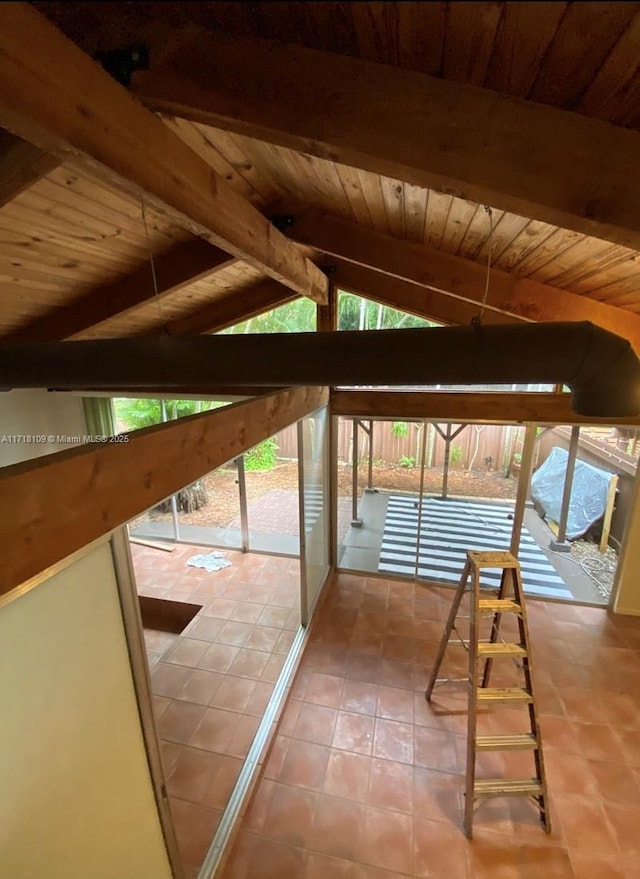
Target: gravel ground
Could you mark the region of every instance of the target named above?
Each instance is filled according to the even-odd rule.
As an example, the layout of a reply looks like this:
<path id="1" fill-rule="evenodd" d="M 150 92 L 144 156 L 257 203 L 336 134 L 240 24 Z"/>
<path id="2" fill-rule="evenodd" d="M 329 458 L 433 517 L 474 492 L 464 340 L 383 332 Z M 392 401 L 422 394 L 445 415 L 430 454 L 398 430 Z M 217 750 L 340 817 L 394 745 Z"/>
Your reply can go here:
<path id="1" fill-rule="evenodd" d="M 607 597 L 611 595 L 618 557 L 614 549 L 609 545 L 605 553 L 601 554 L 597 543 L 587 540 L 579 539 L 571 543 L 571 558 L 576 561 L 593 581 L 603 596 Z"/>

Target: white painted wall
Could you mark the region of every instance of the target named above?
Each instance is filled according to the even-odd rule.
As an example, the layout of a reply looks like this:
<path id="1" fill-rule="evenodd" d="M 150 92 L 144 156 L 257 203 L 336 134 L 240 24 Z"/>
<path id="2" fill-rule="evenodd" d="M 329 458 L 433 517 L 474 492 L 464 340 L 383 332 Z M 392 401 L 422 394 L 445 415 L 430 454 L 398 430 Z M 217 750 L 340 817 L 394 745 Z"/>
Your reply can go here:
<path id="1" fill-rule="evenodd" d="M 109 545 L 105 543 L 0 610 L 0 879 L 81 879 L 168 879 L 172 876 L 163 840 L 143 742 Z"/>
<path id="2" fill-rule="evenodd" d="M 45 437 L 52 436 L 83 436 L 87 433 L 81 397 L 38 389 L 28 389 L 0 392 L 0 467 L 59 451 L 73 445 L 58 442 L 46 443 L 20 441 L 14 442 L 8 438 L 18 436 Z"/>

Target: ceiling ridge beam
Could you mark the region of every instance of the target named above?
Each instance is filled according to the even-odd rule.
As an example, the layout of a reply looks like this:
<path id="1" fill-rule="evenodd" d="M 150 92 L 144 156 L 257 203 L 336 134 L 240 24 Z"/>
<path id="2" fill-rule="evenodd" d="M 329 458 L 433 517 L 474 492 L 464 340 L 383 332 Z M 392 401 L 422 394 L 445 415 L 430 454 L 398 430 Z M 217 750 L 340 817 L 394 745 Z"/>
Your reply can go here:
<path id="1" fill-rule="evenodd" d="M 212 277 L 218 272 L 236 263 L 237 259 L 202 239 L 195 237 L 188 241 L 179 243 L 166 252 L 154 257 L 155 274 L 158 284 L 158 294 L 156 295 L 151 265 L 148 261 L 121 280 L 95 288 L 67 306 L 58 307 L 27 325 L 2 337 L 1 342 L 44 342 L 81 338 L 89 331 L 112 319 L 131 313 L 155 300 L 160 301 L 197 281 Z"/>
<path id="2" fill-rule="evenodd" d="M 193 39 L 161 67 L 133 74 L 132 87 L 150 108 L 246 135 L 322 158 L 442 192 L 640 250 L 640 178 L 637 173 L 640 133 L 575 113 L 507 96 L 472 85 L 439 79 L 423 73 L 293 45 L 251 37 L 209 31 Z"/>
<path id="3" fill-rule="evenodd" d="M 324 251 L 337 261 L 336 283 L 341 287 L 355 282 L 362 288 L 368 277 L 373 289 L 384 293 L 386 283 L 391 291 L 393 281 L 409 282 L 413 287 L 416 301 L 439 307 L 440 313 L 446 315 L 448 307 L 442 296 L 468 303 L 466 311 L 458 304 L 459 314 L 478 314 L 484 296 L 487 274 L 487 267 L 468 259 L 371 230 L 328 214 L 309 212 L 295 216 L 287 232 L 297 241 Z M 640 315 L 635 314 L 566 290 L 514 275 L 496 267 L 491 267 L 486 306 L 493 316 L 492 321 L 500 314 L 516 319 L 541 322 L 588 320 L 629 340 L 640 354 Z M 406 310 L 412 291 L 394 283 L 393 289 L 398 291 L 403 304 L 396 306 Z M 379 273 L 383 281 L 372 278 L 371 271 Z M 427 291 L 440 294 L 440 299 L 433 295 L 427 297 Z M 363 289 L 352 291 L 367 296 Z"/>
<path id="4" fill-rule="evenodd" d="M 229 253 L 252 264 L 297 293 L 325 303 L 328 285 L 326 277 L 277 229 L 159 119 L 28 3 L 0 4 L 0 125 L 63 160 L 72 159 L 88 166 L 92 173 L 164 210 L 181 225 Z"/>

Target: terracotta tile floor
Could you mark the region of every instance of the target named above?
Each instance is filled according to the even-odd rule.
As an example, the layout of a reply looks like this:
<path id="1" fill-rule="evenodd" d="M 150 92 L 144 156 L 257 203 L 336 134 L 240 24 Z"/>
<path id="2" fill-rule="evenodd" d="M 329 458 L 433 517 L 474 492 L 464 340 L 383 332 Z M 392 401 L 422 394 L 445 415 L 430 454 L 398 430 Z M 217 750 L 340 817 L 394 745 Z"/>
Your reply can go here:
<path id="1" fill-rule="evenodd" d="M 466 738 L 466 700 L 464 683 L 438 687 L 432 705 L 426 704 L 423 693 L 453 592 L 343 574 L 333 581 L 313 631 L 263 773 L 238 832 L 223 874 L 224 879 L 386 879 L 398 876 L 438 879 L 565 879 L 629 879 L 640 875 L 640 664 L 640 619 L 611 616 L 604 610 L 529 601 L 529 617 L 554 831 L 547 837 L 532 803 L 515 798 L 492 801 L 476 813 L 473 841 L 467 841 L 461 830 Z M 478 776 L 530 774 L 530 753 L 484 753 L 478 763 Z M 521 711 L 502 707 L 483 712 L 481 732 L 525 730 Z M 467 659 L 461 647 L 450 647 L 443 673 L 463 676 Z M 500 673 L 495 663 L 493 685 L 514 681 L 511 663 Z"/>
<path id="2" fill-rule="evenodd" d="M 180 850 L 187 877 L 197 874 L 289 650 L 299 624 L 299 560 L 224 551 L 232 565 L 212 574 L 185 565 L 187 558 L 212 549 L 193 546 L 178 546 L 171 553 L 132 543 L 131 549 L 139 594 L 199 604 L 203 607 L 180 635 L 151 631 L 145 631 L 163 763 Z"/>

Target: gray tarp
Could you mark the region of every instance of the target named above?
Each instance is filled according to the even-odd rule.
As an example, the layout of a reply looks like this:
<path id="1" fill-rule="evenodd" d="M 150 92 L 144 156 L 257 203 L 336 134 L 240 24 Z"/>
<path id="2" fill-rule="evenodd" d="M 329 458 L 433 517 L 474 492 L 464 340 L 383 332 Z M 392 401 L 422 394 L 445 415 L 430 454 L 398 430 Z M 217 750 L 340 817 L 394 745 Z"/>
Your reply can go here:
<path id="1" fill-rule="evenodd" d="M 604 514 L 609 482 L 613 474 L 576 459 L 566 533 L 567 539 L 572 540 L 581 536 Z M 553 447 L 548 457 L 533 475 L 531 482 L 531 497 L 544 511 L 545 518 L 559 522 L 568 457 L 568 453 L 564 448 Z"/>

